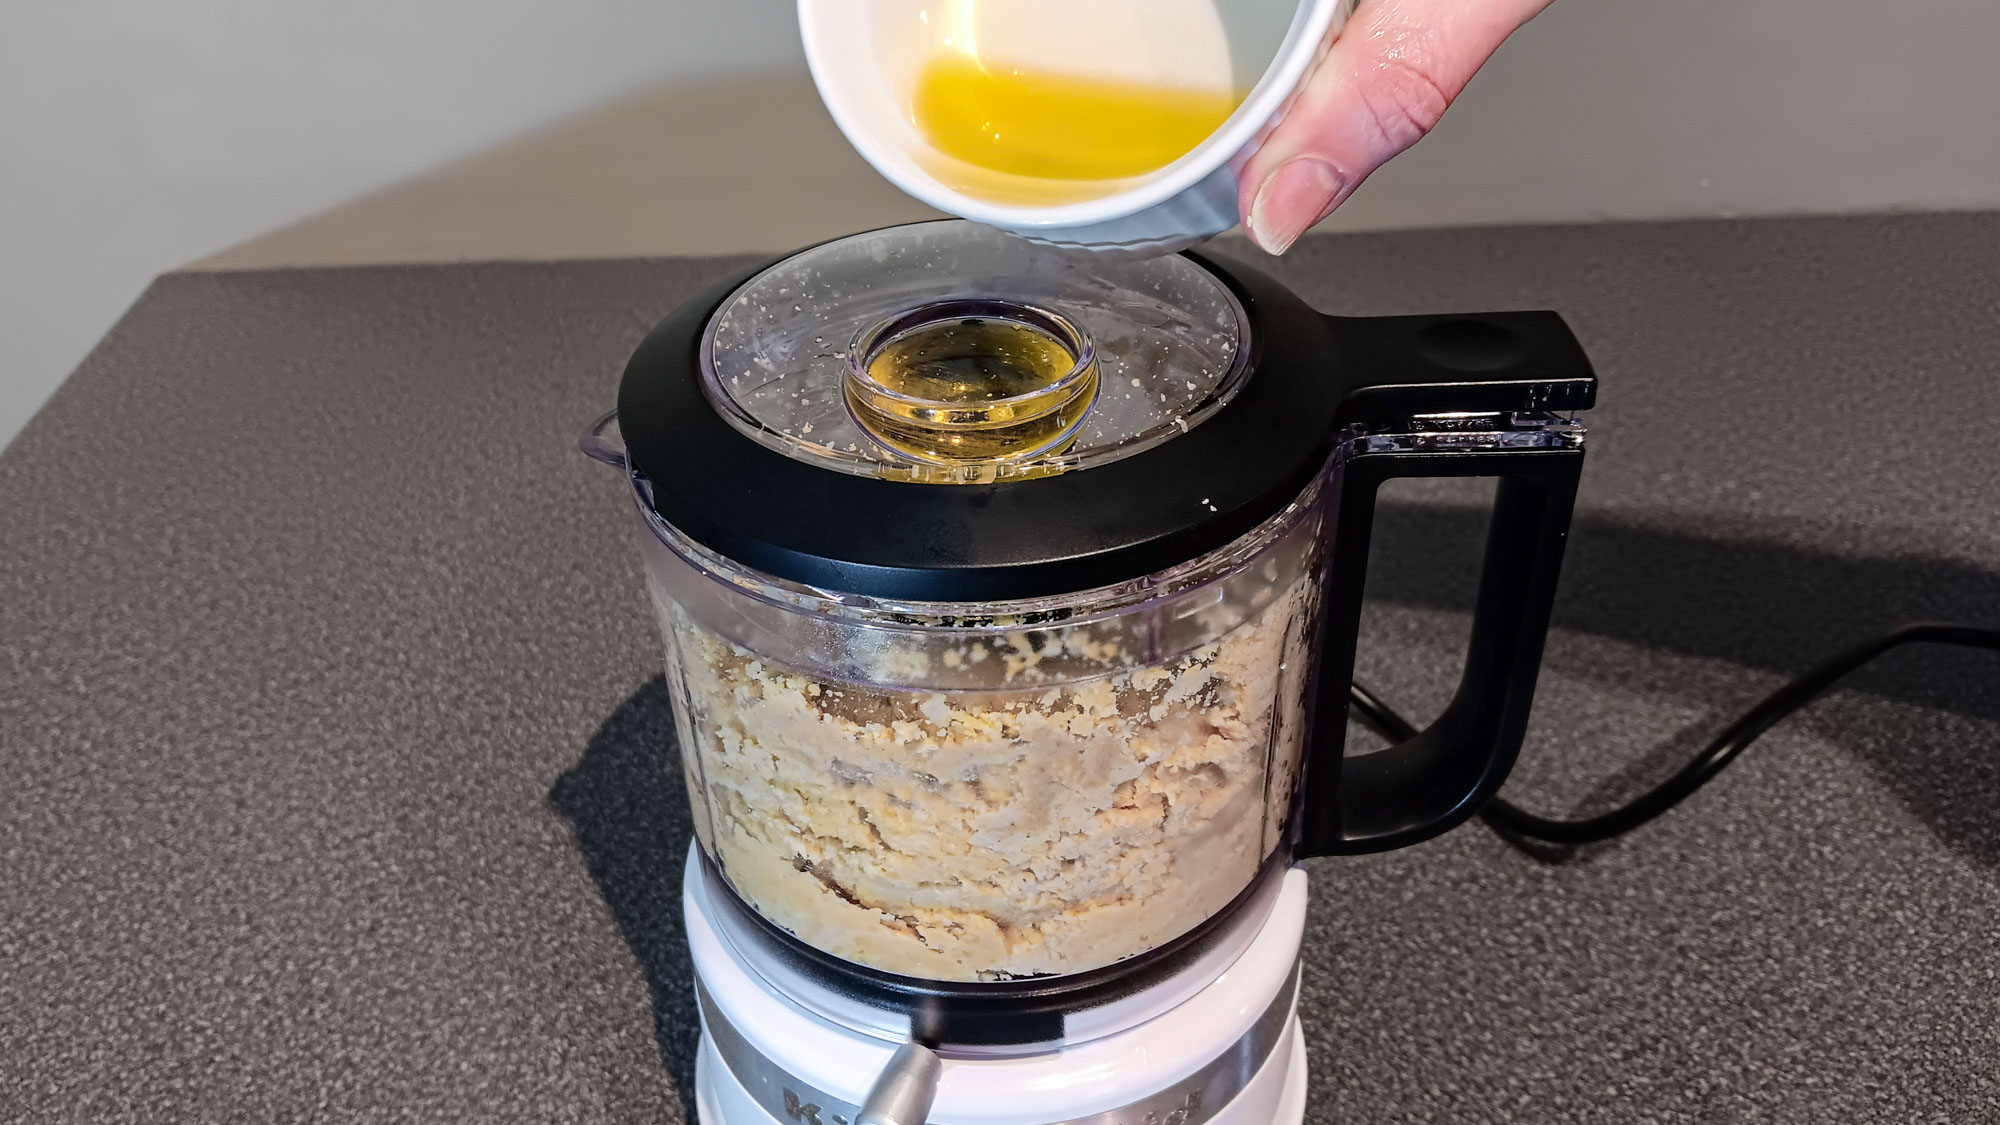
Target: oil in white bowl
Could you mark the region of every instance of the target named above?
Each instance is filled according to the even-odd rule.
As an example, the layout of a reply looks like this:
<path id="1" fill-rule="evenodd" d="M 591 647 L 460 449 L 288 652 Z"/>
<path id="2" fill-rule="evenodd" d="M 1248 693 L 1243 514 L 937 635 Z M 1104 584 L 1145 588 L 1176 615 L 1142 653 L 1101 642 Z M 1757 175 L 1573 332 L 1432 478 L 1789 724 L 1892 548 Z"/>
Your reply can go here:
<path id="1" fill-rule="evenodd" d="M 1171 164 L 1203 142 L 1228 119 L 1242 99 L 1239 94 L 1224 90 L 1133 83 L 990 64 L 964 54 L 946 53 L 932 60 L 919 74 L 913 99 L 913 122 L 933 149 L 971 165 L 1008 175 L 1058 181 L 1108 181 L 1141 176 Z"/>

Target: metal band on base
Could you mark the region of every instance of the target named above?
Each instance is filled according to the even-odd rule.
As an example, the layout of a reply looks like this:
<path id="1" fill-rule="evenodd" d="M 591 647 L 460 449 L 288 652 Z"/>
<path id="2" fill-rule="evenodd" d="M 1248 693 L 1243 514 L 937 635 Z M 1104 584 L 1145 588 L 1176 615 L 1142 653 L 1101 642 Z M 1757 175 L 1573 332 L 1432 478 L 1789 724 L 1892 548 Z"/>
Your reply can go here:
<path id="1" fill-rule="evenodd" d="M 1284 986 L 1248 1031 L 1216 1057 L 1180 1081 L 1142 1100 L 1096 1114 L 1038 1125 L 1132 1125 L 1143 1122 L 1170 1122 L 1174 1125 L 1200 1125 L 1215 1116 L 1251 1083 L 1279 1044 L 1295 1009 L 1299 969 L 1295 962 Z M 777 1121 L 827 1125 L 856 1125 L 861 1107 L 803 1082 L 754 1048 L 722 1013 L 698 978 L 694 985 L 704 1029 L 724 1065 L 756 1103 Z M 979 1066 L 975 1060 L 958 1065 Z"/>

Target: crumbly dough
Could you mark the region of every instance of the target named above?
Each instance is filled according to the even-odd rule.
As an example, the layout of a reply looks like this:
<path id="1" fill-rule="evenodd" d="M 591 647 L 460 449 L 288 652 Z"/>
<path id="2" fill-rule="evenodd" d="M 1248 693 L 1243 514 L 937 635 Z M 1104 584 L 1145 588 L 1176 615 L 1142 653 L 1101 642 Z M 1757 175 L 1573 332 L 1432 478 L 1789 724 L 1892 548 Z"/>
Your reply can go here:
<path id="1" fill-rule="evenodd" d="M 1216 641 L 1161 667 L 1119 667 L 1115 645 L 1092 654 L 1118 670 L 1078 682 L 1022 685 L 999 691 L 910 691 L 842 683 L 779 665 L 704 630 L 670 604 L 661 604 L 698 835 L 738 893 L 765 916 L 817 947 L 878 969 L 932 980 L 987 980 L 1092 969 L 1169 941 L 1215 913 L 1247 885 L 1282 831 L 1299 752 L 1308 592 L 1301 581 Z M 1024 637 L 994 646 L 1013 685 L 1042 651 Z M 1063 642 L 1068 654 L 1091 651 L 1091 642 L 1072 629 Z"/>

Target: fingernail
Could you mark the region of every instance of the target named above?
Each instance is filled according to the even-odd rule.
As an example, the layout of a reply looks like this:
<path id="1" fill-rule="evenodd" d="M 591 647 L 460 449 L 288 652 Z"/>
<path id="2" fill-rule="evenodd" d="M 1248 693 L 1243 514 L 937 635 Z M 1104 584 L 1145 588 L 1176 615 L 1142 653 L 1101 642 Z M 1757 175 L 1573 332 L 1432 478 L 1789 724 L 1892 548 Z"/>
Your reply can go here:
<path id="1" fill-rule="evenodd" d="M 1299 156 L 1286 161 L 1265 178 L 1254 199 L 1247 225 L 1253 241 L 1267 252 L 1276 255 L 1284 253 L 1304 232 L 1330 212 L 1344 187 L 1344 179 L 1332 165 L 1317 157 Z"/>

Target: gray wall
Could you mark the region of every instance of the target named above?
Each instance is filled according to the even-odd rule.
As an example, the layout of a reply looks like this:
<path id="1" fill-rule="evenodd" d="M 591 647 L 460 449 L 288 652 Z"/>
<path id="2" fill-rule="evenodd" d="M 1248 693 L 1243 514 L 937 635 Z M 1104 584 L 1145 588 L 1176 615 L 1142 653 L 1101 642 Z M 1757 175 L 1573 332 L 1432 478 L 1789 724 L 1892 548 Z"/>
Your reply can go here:
<path id="1" fill-rule="evenodd" d="M 152 276 L 198 256 L 661 77 L 793 62 L 798 56 L 791 0 L 0 0 L 0 358 L 0 446 L 4 444 Z"/>
<path id="2" fill-rule="evenodd" d="M 1501 50 L 1431 137 L 1372 179 L 1333 222 L 1337 226 L 1384 226 L 2000 206 L 2000 4 L 1985 0 L 1560 0 Z"/>
<path id="3" fill-rule="evenodd" d="M 153 274 L 636 86 L 667 77 L 773 66 L 802 67 L 788 0 L 0 0 L 0 443 L 11 435 Z M 1375 177 L 1330 225 L 1360 227 L 1944 207 L 2000 207 L 1999 4 L 1988 0 L 1561 0 L 1504 49 L 1434 136 Z M 723 149 L 688 157 L 728 161 Z"/>

